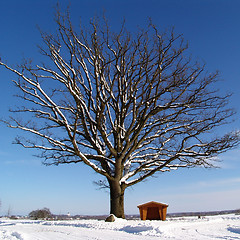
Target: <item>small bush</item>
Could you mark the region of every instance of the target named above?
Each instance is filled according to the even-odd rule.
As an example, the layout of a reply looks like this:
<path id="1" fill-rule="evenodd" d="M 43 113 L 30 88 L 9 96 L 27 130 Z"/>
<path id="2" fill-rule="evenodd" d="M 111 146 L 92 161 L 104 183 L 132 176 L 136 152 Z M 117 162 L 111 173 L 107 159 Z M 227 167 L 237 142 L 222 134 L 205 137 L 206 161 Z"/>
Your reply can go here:
<path id="1" fill-rule="evenodd" d="M 42 208 L 44 209 L 36 210 L 35 210 L 29 213 L 28 217 L 35 220 L 42 219 L 46 219 L 51 218 L 52 214 L 48 208 Z"/>

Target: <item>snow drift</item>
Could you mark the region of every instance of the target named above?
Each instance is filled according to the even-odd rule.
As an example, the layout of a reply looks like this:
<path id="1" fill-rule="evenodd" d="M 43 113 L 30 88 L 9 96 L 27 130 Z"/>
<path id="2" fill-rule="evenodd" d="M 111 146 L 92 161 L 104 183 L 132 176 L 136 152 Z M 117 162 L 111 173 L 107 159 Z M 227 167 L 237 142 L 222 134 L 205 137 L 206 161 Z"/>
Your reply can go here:
<path id="1" fill-rule="evenodd" d="M 0 219 L 0 239 L 5 240 L 81 240 L 116 240 L 134 239 L 138 240 L 171 239 L 175 239 L 179 240 L 186 239 L 202 240 L 209 239 L 240 239 L 240 216 L 231 214 L 233 215 L 210 216 L 199 219 L 196 217 L 172 218 L 168 218 L 167 221 L 151 221 L 129 220 L 116 219 L 116 221 L 111 223 L 95 220 L 81 220 L 59 221 L 44 221 L 22 220 L 16 220 Z"/>

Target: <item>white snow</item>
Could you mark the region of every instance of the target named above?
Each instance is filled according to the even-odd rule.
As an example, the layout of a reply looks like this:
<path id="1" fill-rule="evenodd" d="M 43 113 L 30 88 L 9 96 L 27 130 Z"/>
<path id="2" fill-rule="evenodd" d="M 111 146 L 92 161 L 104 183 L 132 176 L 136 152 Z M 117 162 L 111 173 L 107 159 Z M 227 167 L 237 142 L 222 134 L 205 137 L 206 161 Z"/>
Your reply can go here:
<path id="1" fill-rule="evenodd" d="M 151 221 L 129 220 L 116 219 L 116 222 L 109 222 L 94 220 L 80 220 L 58 221 L 44 221 L 22 220 L 16 220 L 0 219 L 0 239 L 3 240 L 80 240 L 119 240 L 134 239 L 138 240 L 171 239 L 179 240 L 186 239 L 198 240 L 216 239 L 235 240 L 240 239 L 240 215 L 222 215 L 220 216 L 209 216 L 199 219 L 196 217 L 169 218 L 165 221 Z"/>

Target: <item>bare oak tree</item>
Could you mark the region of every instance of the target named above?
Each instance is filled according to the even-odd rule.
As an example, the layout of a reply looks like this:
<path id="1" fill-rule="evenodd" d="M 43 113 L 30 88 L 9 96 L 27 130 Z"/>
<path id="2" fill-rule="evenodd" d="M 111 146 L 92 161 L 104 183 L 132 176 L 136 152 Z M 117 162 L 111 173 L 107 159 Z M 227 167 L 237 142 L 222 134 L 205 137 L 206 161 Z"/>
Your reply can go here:
<path id="1" fill-rule="evenodd" d="M 45 46 L 39 48 L 46 58 L 46 62 L 35 66 L 30 62 L 25 62 L 18 68 L 13 68 L 0 60 L 0 65 L 17 74 L 19 78 L 13 82 L 20 90 L 18 96 L 26 102 L 23 106 L 11 111 L 15 114 L 6 122 L 10 128 L 17 128 L 37 137 L 28 139 L 17 138 L 15 142 L 26 148 L 39 149 L 46 165 L 54 165 L 76 163 L 86 164 L 96 172 L 105 177 L 107 185 L 110 189 L 110 212 L 124 219 L 124 193 L 126 188 L 134 185 L 159 172 L 170 171 L 174 169 L 199 166 L 212 167 L 217 155 L 236 146 L 239 142 L 239 136 L 238 132 L 223 133 L 219 127 L 231 121 L 234 112 L 227 106 L 230 95 L 222 95 L 213 87 L 219 77 L 217 73 L 207 73 L 204 65 L 192 61 L 186 54 L 187 46 L 183 40 L 182 36 L 177 36 L 171 31 L 161 34 L 153 24 L 135 34 L 129 33 L 123 25 L 119 32 L 112 32 L 106 20 L 90 21 L 90 27 L 86 30 L 81 27 L 77 32 L 73 27 L 68 13 L 64 15 L 57 13 L 56 21 L 58 28 L 56 35 L 41 32 L 41 36 Z M 17 113 L 22 113 L 27 121 L 19 120 Z"/>

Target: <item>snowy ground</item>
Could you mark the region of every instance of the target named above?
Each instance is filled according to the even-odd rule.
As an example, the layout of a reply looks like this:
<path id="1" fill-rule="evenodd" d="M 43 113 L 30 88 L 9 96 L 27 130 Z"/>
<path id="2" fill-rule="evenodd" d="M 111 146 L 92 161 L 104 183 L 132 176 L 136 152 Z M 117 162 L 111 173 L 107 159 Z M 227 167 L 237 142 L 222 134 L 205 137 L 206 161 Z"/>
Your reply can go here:
<path id="1" fill-rule="evenodd" d="M 167 219 L 167 221 L 146 221 L 124 220 L 118 219 L 112 223 L 107 223 L 103 221 L 94 220 L 62 221 L 43 221 L 21 220 L 14 220 L 0 219 L 0 240 L 11 240 L 81 240 L 119 240 L 134 239 L 138 240 L 171 239 L 179 240 L 186 239 L 202 240 L 209 239 L 218 239 L 235 240 L 240 239 L 240 215 L 224 215 L 222 216 L 213 216 L 200 219 L 196 217 L 190 217 Z"/>

